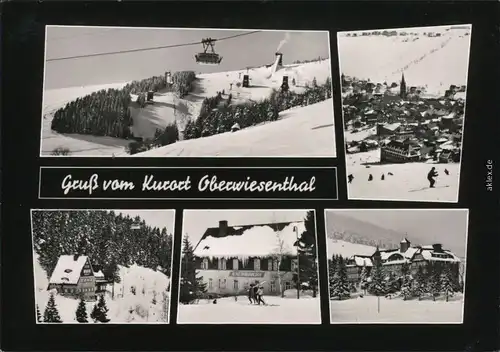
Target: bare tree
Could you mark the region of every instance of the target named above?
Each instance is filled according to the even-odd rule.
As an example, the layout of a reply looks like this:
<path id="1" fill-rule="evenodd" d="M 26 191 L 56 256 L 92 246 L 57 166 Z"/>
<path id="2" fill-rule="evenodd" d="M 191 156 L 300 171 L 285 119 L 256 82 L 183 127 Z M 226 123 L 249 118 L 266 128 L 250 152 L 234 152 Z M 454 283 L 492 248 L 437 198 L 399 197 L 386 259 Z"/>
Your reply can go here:
<path id="1" fill-rule="evenodd" d="M 281 265 L 282 261 L 285 256 L 287 252 L 286 251 L 285 242 L 282 235 L 277 226 L 273 226 L 273 230 L 275 231 L 276 237 L 276 246 L 274 251 L 272 255 L 273 261 L 273 266 L 275 261 L 277 262 L 277 269 L 278 281 L 280 296 L 283 297 L 284 293 L 282 282 L 282 277 L 283 275 L 280 270 Z M 276 222 L 276 217 L 273 211 L 273 224 L 277 223 Z"/>

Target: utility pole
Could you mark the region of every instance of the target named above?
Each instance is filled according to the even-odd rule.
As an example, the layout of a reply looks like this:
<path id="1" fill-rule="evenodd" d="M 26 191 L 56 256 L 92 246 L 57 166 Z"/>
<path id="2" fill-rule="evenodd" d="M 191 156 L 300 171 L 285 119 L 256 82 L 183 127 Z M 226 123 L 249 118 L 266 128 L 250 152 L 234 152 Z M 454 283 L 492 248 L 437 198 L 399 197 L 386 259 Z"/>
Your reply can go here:
<path id="1" fill-rule="evenodd" d="M 301 298 L 300 297 L 300 271 L 299 252 L 299 243 L 298 230 L 297 226 L 294 226 L 293 229 L 296 234 L 297 255 L 297 299 Z"/>

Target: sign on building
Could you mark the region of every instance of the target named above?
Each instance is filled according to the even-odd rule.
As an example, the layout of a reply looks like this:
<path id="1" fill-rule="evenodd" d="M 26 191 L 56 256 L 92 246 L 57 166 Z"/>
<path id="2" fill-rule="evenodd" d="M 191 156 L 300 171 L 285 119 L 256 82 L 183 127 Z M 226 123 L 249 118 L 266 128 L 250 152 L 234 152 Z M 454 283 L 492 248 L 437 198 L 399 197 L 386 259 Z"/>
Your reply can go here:
<path id="1" fill-rule="evenodd" d="M 260 278 L 264 277 L 265 273 L 264 272 L 248 271 L 233 271 L 229 273 L 229 276 L 234 277 L 243 277 Z"/>

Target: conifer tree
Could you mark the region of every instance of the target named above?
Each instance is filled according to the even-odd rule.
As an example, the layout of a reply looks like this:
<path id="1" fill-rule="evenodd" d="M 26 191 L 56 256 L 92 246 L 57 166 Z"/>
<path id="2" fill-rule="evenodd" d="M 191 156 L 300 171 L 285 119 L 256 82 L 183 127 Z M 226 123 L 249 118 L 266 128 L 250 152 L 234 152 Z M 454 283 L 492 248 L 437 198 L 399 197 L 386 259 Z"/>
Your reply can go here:
<path id="1" fill-rule="evenodd" d="M 401 295 L 403 296 L 403 300 L 406 300 L 411 297 L 412 293 L 412 281 L 410 276 L 409 275 L 405 275 L 402 279 L 403 279 L 403 283 L 401 289 Z"/>
<path id="2" fill-rule="evenodd" d="M 368 277 L 368 271 L 366 265 L 363 265 L 360 275 L 359 280 L 360 287 L 365 287 Z"/>
<path id="3" fill-rule="evenodd" d="M 380 296 L 385 294 L 385 288 L 383 270 L 381 262 L 379 260 L 375 260 L 372 268 L 371 277 L 371 281 L 368 287 L 370 293 L 376 296 Z"/>
<path id="4" fill-rule="evenodd" d="M 434 301 L 441 291 L 441 268 L 439 264 L 435 263 L 430 265 L 429 277 L 428 282 L 428 291 L 432 296 Z"/>
<path id="5" fill-rule="evenodd" d="M 300 240 L 296 243 L 299 247 L 300 273 L 300 280 L 301 284 L 307 283 L 312 291 L 313 297 L 316 297 L 318 284 L 318 276 L 316 256 L 316 228 L 314 211 L 308 211 L 304 222 L 305 228 L 305 232 L 301 234 Z"/>
<path id="6" fill-rule="evenodd" d="M 106 323 L 110 321 L 107 316 L 107 313 L 109 310 L 106 305 L 105 298 L 104 300 L 104 295 L 100 295 L 97 304 L 95 304 L 93 310 L 91 314 L 91 318 L 96 322 Z"/>
<path id="7" fill-rule="evenodd" d="M 334 297 L 333 293 L 334 291 L 334 284 L 336 280 L 335 276 L 337 272 L 337 260 L 338 260 L 336 255 L 333 255 L 331 259 L 329 261 L 329 266 L 328 270 L 329 274 L 329 292 L 330 298 Z"/>
<path id="8" fill-rule="evenodd" d="M 196 263 L 194 254 L 194 250 L 188 236 L 185 236 L 183 242 L 181 272 L 180 293 L 179 298 L 179 302 L 183 304 L 189 304 L 199 298 L 202 294 L 206 292 L 206 285 L 203 281 L 203 278 L 197 276 Z"/>
<path id="9" fill-rule="evenodd" d="M 454 292 L 454 287 L 453 283 L 452 274 L 449 266 L 446 266 L 441 276 L 441 284 L 440 291 L 445 294 L 446 303 L 447 301 L 448 303 L 450 295 L 451 296 L 453 296 Z"/>
<path id="10" fill-rule="evenodd" d="M 37 303 L 36 308 L 37 322 L 40 322 L 38 323 L 42 322 L 42 318 L 38 304 Z"/>
<path id="11" fill-rule="evenodd" d="M 43 321 L 47 323 L 62 323 L 55 301 L 54 295 L 55 294 L 51 293 L 44 312 L 44 317 Z"/>
<path id="12" fill-rule="evenodd" d="M 84 301 L 82 297 L 80 300 L 75 314 L 76 314 L 76 318 L 77 322 L 82 323 L 88 323 L 88 314 L 87 314 L 85 301 Z"/>
<path id="13" fill-rule="evenodd" d="M 346 265 L 345 264 L 344 258 L 340 257 L 338 261 L 337 268 L 336 272 L 334 276 L 332 291 L 333 296 L 338 298 L 340 300 L 350 297 L 350 286 L 348 281 Z"/>
<path id="14" fill-rule="evenodd" d="M 426 287 L 426 276 L 423 271 L 423 267 L 418 267 L 418 269 L 416 277 L 413 283 L 412 291 L 412 295 L 418 297 L 418 300 L 421 300 L 422 296 L 427 292 Z"/>

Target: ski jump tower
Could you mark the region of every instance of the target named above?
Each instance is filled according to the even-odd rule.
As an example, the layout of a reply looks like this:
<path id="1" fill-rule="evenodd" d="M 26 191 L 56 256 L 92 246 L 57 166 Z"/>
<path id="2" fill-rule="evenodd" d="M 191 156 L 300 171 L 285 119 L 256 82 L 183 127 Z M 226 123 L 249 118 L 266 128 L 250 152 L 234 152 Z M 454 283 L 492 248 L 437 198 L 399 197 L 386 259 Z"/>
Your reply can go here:
<path id="1" fill-rule="evenodd" d="M 271 75 L 273 75 L 278 69 L 282 68 L 283 64 L 282 60 L 283 54 L 279 52 L 276 52 L 275 55 L 276 58 L 274 63 L 271 69 Z"/>

